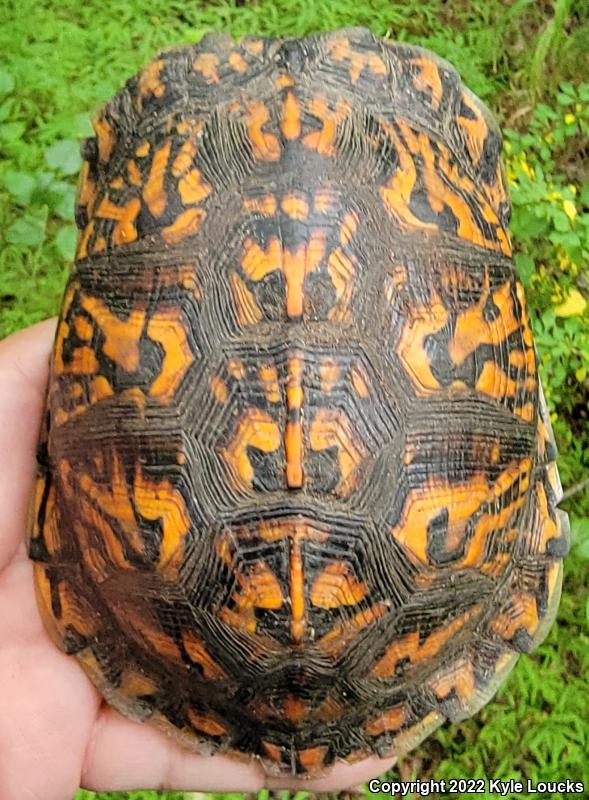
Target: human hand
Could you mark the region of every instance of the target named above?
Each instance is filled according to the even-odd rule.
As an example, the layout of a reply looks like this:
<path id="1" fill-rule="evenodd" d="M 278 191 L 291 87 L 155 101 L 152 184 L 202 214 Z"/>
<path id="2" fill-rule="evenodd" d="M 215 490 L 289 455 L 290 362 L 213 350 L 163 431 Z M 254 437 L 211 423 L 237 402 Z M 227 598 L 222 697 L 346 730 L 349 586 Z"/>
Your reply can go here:
<path id="1" fill-rule="evenodd" d="M 290 777 L 278 778 L 267 776 L 259 762 L 242 763 L 224 755 L 205 756 L 189 753 L 152 726 L 126 720 L 103 701 L 74 659 L 58 651 L 45 631 L 35 601 L 31 563 L 27 556 L 24 538 L 27 510 L 36 468 L 35 456 L 48 372 L 48 362 L 56 321 L 48 320 L 12 336 L 0 343 L 0 582 L 0 792 L 1 800 L 19 800 L 24 797 L 48 800 L 70 800 L 79 786 L 94 790 L 129 790 L 139 788 L 212 791 L 257 791 L 265 787 L 327 791 L 354 785 L 382 772 L 394 762 L 373 757 L 351 765 L 339 764 L 324 778 L 307 781 Z"/>

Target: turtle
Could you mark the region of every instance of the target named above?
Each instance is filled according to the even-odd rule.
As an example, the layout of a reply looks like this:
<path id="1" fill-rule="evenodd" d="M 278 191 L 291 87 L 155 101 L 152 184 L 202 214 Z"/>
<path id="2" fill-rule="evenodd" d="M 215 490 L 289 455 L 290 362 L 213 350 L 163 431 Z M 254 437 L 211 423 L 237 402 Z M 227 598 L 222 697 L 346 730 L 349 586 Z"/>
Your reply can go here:
<path id="1" fill-rule="evenodd" d="M 76 659 L 108 703 L 125 716 L 157 725 L 188 750 L 259 759 L 268 773 L 309 777 L 327 772 L 335 762 L 404 755 L 444 722 L 468 718 L 491 698 L 519 658 L 542 642 L 556 615 L 568 538 L 551 423 L 541 388 L 530 319 L 509 240 L 510 203 L 497 121 L 450 64 L 425 49 L 352 28 L 294 38 L 206 34 L 199 43 L 165 50 L 126 83 L 93 119 L 94 135 L 84 141 L 75 217 L 80 233 L 54 342 L 27 539 L 40 612 L 55 644 Z"/>

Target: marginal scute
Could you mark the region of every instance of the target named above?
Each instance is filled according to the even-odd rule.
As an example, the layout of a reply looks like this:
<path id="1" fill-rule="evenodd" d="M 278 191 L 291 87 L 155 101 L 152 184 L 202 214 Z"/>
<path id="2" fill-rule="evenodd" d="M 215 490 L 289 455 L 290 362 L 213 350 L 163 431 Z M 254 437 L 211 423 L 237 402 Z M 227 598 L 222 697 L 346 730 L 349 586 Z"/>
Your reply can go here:
<path id="1" fill-rule="evenodd" d="M 508 229 L 510 211 L 498 127 L 487 109 L 462 83 L 453 67 L 427 50 L 378 38 L 365 29 L 348 29 L 286 40 L 207 34 L 199 44 L 165 51 L 144 67 L 94 118 L 94 135 L 84 142 L 75 216 L 79 232 L 76 257 L 57 328 L 27 536 L 39 608 L 52 640 L 81 666 L 109 703 L 131 719 L 151 721 L 189 750 L 258 759 L 271 774 L 321 775 L 338 762 L 403 755 L 446 720 L 463 720 L 491 698 L 518 658 L 542 642 L 556 614 L 569 537 L 548 410 L 543 398 L 525 294 L 514 268 Z"/>

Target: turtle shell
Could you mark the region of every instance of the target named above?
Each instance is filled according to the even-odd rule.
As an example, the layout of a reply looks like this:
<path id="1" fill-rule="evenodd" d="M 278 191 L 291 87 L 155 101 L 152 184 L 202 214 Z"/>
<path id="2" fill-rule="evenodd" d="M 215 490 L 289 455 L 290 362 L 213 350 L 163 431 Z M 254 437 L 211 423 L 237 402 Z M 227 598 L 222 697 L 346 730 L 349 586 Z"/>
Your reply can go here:
<path id="1" fill-rule="evenodd" d="M 157 722 L 189 748 L 258 757 L 274 773 L 320 774 L 337 760 L 403 754 L 444 721 L 468 717 L 489 700 L 521 652 L 530 652 L 545 635 L 557 608 L 567 536 L 552 434 L 542 395 L 524 292 L 514 269 L 508 229 L 510 206 L 501 159 L 501 135 L 487 108 L 463 86 L 454 68 L 425 50 L 377 38 L 355 28 L 296 39 L 206 37 L 197 45 L 166 51 L 128 82 L 94 120 L 95 137 L 85 141 L 76 215 L 80 236 L 55 341 L 29 542 L 40 609 L 55 643 L 76 658 L 110 704 L 130 718 Z"/>

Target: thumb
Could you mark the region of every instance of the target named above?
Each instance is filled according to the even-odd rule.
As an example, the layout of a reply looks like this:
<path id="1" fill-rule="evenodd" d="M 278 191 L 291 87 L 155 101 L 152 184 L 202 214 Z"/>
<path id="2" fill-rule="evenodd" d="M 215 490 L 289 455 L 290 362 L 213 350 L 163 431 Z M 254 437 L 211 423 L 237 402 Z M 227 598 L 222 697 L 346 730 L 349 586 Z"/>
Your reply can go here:
<path id="1" fill-rule="evenodd" d="M 8 564 L 23 543 L 23 532 L 30 492 L 35 473 L 35 455 L 47 384 L 50 352 L 55 331 L 56 319 L 50 319 L 13 335 L 0 342 L 0 507 L 2 511 L 3 534 L 0 538 L 0 571 Z"/>

